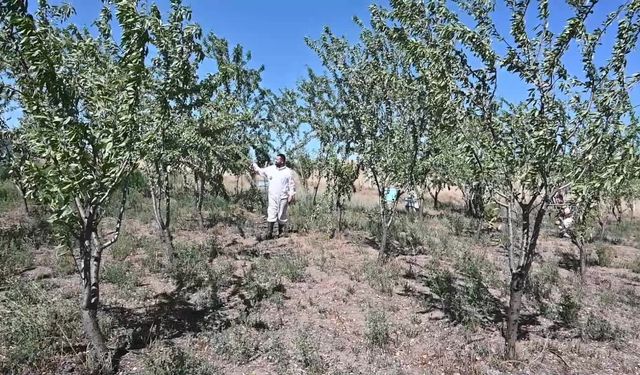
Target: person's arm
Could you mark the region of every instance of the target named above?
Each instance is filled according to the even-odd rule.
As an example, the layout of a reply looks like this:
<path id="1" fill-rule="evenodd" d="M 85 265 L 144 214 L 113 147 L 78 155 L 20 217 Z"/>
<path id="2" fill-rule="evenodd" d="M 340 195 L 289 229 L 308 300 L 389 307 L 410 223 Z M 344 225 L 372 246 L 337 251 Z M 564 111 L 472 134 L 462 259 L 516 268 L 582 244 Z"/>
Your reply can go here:
<path id="1" fill-rule="evenodd" d="M 292 172 L 290 179 L 289 180 L 288 200 L 288 203 L 290 203 L 295 199 L 294 197 L 296 193 L 295 188 L 295 182 L 294 177 Z"/>
<path id="2" fill-rule="evenodd" d="M 267 177 L 267 175 L 265 169 L 261 168 L 254 162 L 253 164 L 252 162 L 252 167 L 253 171 L 261 176 L 266 177 Z"/>

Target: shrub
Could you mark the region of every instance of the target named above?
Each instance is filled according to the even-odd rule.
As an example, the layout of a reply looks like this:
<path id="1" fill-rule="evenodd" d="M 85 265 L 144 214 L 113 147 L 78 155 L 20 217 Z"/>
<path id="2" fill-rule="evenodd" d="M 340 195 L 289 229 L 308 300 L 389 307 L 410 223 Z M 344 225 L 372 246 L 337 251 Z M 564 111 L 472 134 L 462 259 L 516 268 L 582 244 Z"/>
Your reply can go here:
<path id="1" fill-rule="evenodd" d="M 5 230 L 0 233 L 0 284 L 4 283 L 8 278 L 14 275 L 18 272 L 28 267 L 32 264 L 32 247 L 25 243 L 24 235 L 24 231 L 19 228 L 15 229 Z"/>
<path id="2" fill-rule="evenodd" d="M 311 196 L 306 196 L 298 199 L 295 204 L 290 206 L 289 209 L 291 221 L 296 230 L 305 232 L 312 231 L 316 231 L 328 233 L 334 229 L 335 223 L 335 218 L 331 209 L 331 202 L 324 196 L 319 197 L 316 205 L 313 205 L 313 200 Z"/>
<path id="3" fill-rule="evenodd" d="M 127 262 L 113 262 L 110 264 L 105 264 L 102 273 L 102 278 L 105 282 L 113 284 L 126 291 L 129 291 L 133 289 L 139 284 L 138 277 L 131 263 Z"/>
<path id="4" fill-rule="evenodd" d="M 367 344 L 371 347 L 383 348 L 390 342 L 390 326 L 386 314 L 381 310 L 372 310 L 367 313 L 366 322 L 365 337 Z"/>
<path id="5" fill-rule="evenodd" d="M 590 313 L 585 324 L 583 326 L 581 332 L 582 337 L 595 341 L 614 341 L 621 338 L 624 334 L 622 330 L 614 326 L 608 321 L 605 319 Z"/>
<path id="6" fill-rule="evenodd" d="M 391 295 L 399 277 L 401 271 L 392 263 L 388 263 L 382 264 L 374 259 L 365 263 L 363 267 L 363 271 L 364 277 L 368 284 L 374 289 L 384 294 Z"/>
<path id="7" fill-rule="evenodd" d="M 62 299 L 58 296 L 44 290 L 43 285 L 36 283 L 16 282 L 10 286 L 4 294 L 0 296 L 0 352 L 5 354 L 0 357 L 0 373 L 22 373 L 26 369 L 40 365 L 50 358 L 81 342 L 82 336 L 80 317 L 76 302 Z"/>
<path id="8" fill-rule="evenodd" d="M 431 289 L 432 293 L 439 297 L 440 307 L 452 322 L 459 323 L 471 328 L 485 324 L 490 321 L 499 310 L 498 303 L 488 290 L 484 284 L 482 274 L 476 269 L 470 267 L 470 272 L 458 279 L 450 270 L 437 271 L 435 276 L 430 277 L 425 280 L 427 286 Z"/>
<path id="9" fill-rule="evenodd" d="M 22 198 L 18 189 L 12 182 L 6 180 L 4 181 L 0 181 L 0 211 L 5 211 L 16 207 L 21 204 Z"/>
<path id="10" fill-rule="evenodd" d="M 597 260 L 597 264 L 602 267 L 610 267 L 615 256 L 615 253 L 613 249 L 605 245 L 601 245 L 596 248 Z"/>
<path id="11" fill-rule="evenodd" d="M 307 371 L 312 374 L 322 374 L 326 372 L 327 365 L 319 353 L 318 347 L 311 334 L 312 330 L 309 326 L 305 329 L 299 330 L 294 343 L 298 360 Z"/>
<path id="12" fill-rule="evenodd" d="M 265 192 L 253 186 L 251 189 L 245 190 L 239 192 L 233 196 L 233 202 L 237 204 L 241 207 L 251 212 L 261 212 L 266 210 L 266 196 Z"/>
<path id="13" fill-rule="evenodd" d="M 529 275 L 529 279 L 526 285 L 525 292 L 533 296 L 535 300 L 539 303 L 543 312 L 546 312 L 547 306 L 547 302 L 550 298 L 554 287 L 556 287 L 560 278 L 559 271 L 557 264 L 548 262 L 541 265 L 541 267 L 537 269 Z"/>
<path id="14" fill-rule="evenodd" d="M 639 256 L 630 263 L 629 268 L 632 272 L 636 273 L 640 273 L 640 256 Z"/>
<path id="15" fill-rule="evenodd" d="M 307 259 L 293 252 L 290 252 L 282 254 L 273 257 L 273 264 L 274 272 L 285 277 L 293 282 L 299 282 L 304 280 L 305 274 L 305 270 L 308 265 Z"/>
<path id="16" fill-rule="evenodd" d="M 208 261 L 207 256 L 199 246 L 188 245 L 186 246 L 176 246 L 175 251 L 174 267 L 171 273 L 172 277 L 180 287 L 188 289 L 202 287 L 206 282 L 208 271 Z"/>
<path id="17" fill-rule="evenodd" d="M 145 374 L 154 375 L 209 375 L 222 374 L 223 372 L 205 361 L 199 359 L 188 351 L 176 346 L 169 346 L 153 345 L 149 353 L 144 356 Z"/>
<path id="18" fill-rule="evenodd" d="M 215 351 L 219 354 L 224 356 L 234 362 L 240 364 L 247 363 L 256 354 L 260 352 L 261 345 L 259 336 L 253 329 L 244 325 L 235 325 L 213 336 L 213 346 Z"/>
<path id="19" fill-rule="evenodd" d="M 581 309 L 581 305 L 577 297 L 571 294 L 563 294 L 559 307 L 558 316 L 561 322 L 568 327 L 577 327 L 578 323 L 579 316 L 579 312 Z"/>

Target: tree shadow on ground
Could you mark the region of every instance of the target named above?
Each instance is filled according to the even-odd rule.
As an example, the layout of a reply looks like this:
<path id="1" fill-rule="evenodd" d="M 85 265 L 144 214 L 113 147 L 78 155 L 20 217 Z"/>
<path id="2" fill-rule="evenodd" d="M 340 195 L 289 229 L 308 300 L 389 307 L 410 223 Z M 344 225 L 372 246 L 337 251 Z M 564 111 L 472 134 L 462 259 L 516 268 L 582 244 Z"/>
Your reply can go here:
<path id="1" fill-rule="evenodd" d="M 580 266 L 580 262 L 578 258 L 575 254 L 567 252 L 563 252 L 559 254 L 558 253 L 559 257 L 558 266 L 563 269 L 575 272 L 579 270 Z"/>
<path id="2" fill-rule="evenodd" d="M 573 253 L 569 252 L 562 252 L 558 254 L 559 258 L 558 265 L 561 268 L 568 270 L 568 271 L 579 272 L 580 266 L 580 261 L 579 256 Z M 587 260 L 587 266 L 596 266 L 597 262 L 592 258 L 588 257 Z"/>
<path id="3" fill-rule="evenodd" d="M 107 305 L 103 307 L 104 313 L 116 321 L 118 326 L 128 331 L 128 337 L 122 339 L 126 342 L 120 342 L 113 359 L 115 368 L 119 366 L 120 359 L 131 350 L 143 349 L 156 339 L 171 339 L 183 336 L 184 334 L 201 332 L 206 324 L 213 320 L 219 320 L 215 317 L 217 309 L 200 309 L 185 299 L 182 293 L 163 294 L 155 296 L 161 300 L 157 303 L 142 310 L 131 309 L 121 306 L 113 306 Z M 226 324 L 222 320 L 220 324 Z"/>
<path id="4" fill-rule="evenodd" d="M 284 295 L 286 291 L 283 284 L 279 283 L 264 285 L 256 280 L 251 271 L 242 275 L 231 275 L 223 289 L 215 291 L 212 297 L 207 295 L 212 292 L 206 285 L 196 288 L 184 286 L 169 293 L 161 293 L 153 297 L 156 303 L 144 308 L 129 308 L 121 306 L 107 305 L 103 306 L 102 311 L 116 322 L 117 327 L 124 329 L 127 334 L 123 337 L 118 338 L 116 352 L 113 358 L 113 366 L 117 369 L 123 356 L 132 350 L 137 350 L 145 348 L 154 341 L 159 339 L 166 340 L 174 339 L 189 334 L 211 331 L 223 330 L 240 321 L 242 316 L 246 316 L 253 310 L 259 307 L 260 303 L 276 292 Z M 201 296 L 207 296 L 204 300 L 197 302 L 195 297 L 199 292 Z"/>
<path id="5" fill-rule="evenodd" d="M 412 272 L 404 276 L 408 280 L 421 280 L 428 290 L 424 291 L 419 291 L 407 286 L 400 295 L 409 296 L 421 301 L 425 309 L 418 313 L 425 314 L 437 310 L 443 313 L 443 317 L 434 317 L 433 320 L 440 320 L 444 319 L 455 325 L 471 325 L 486 328 L 498 328 L 503 330 L 506 325 L 506 315 L 507 307 L 497 297 L 493 296 L 485 285 L 479 280 L 474 280 L 465 276 L 447 277 L 438 280 L 434 277 L 426 277 Z M 518 331 L 518 340 L 528 339 L 532 327 L 541 325 L 539 312 L 532 313 L 522 313 L 519 320 Z"/>
<path id="6" fill-rule="evenodd" d="M 505 308 L 499 299 L 492 295 L 482 281 L 463 276 L 458 277 L 446 273 L 429 277 L 421 275 L 417 277 L 428 289 L 428 291 L 405 290 L 405 295 L 410 295 L 421 301 L 425 309 L 424 313 L 436 310 L 442 311 L 446 319 L 455 324 L 478 324 L 482 326 L 497 325 L 505 319 Z"/>

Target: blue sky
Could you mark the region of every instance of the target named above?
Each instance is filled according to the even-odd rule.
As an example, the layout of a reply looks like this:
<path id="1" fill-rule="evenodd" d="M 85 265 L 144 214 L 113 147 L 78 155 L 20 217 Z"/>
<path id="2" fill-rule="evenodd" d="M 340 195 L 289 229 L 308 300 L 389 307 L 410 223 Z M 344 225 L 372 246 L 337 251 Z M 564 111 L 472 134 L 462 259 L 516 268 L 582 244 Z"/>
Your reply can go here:
<path id="1" fill-rule="evenodd" d="M 264 65 L 263 82 L 264 86 L 274 91 L 295 85 L 297 80 L 305 76 L 307 66 L 321 70 L 317 57 L 304 42 L 305 37 L 318 38 L 325 25 L 330 26 L 335 34 L 343 35 L 353 41 L 357 41 L 359 30 L 352 20 L 355 15 L 367 21 L 369 17 L 369 7 L 372 2 L 386 4 L 386 0 L 184 0 L 184 4 L 193 9 L 193 21 L 199 23 L 207 33 L 211 31 L 228 40 L 231 45 L 239 43 L 252 53 L 252 67 Z M 71 21 L 81 26 L 89 26 L 97 18 L 102 2 L 98 0 L 69 0 L 77 12 Z M 524 98 L 527 92 L 517 77 L 502 71 L 499 77 L 500 87 L 498 94 L 514 101 Z M 570 13 L 564 1 L 549 1 L 552 16 L 551 29 L 558 33 Z M 595 9 L 594 22 L 588 26 L 593 28 L 620 4 L 622 0 L 601 0 Z M 494 19 L 499 29 L 506 35 L 509 30 L 509 13 L 499 0 Z M 631 58 L 631 72 L 640 71 L 640 53 L 636 50 Z M 580 69 L 578 55 L 572 49 L 565 60 L 575 68 Z M 610 50 L 613 32 L 605 38 L 603 48 Z M 169 8 L 169 0 L 158 0 L 159 7 L 165 11 Z M 640 90 L 634 91 L 635 103 L 640 103 Z M 30 7 L 35 7 L 37 1 L 31 1 Z M 535 12 L 531 12 L 530 21 L 535 16 Z"/>
<path id="2" fill-rule="evenodd" d="M 205 32 L 211 31 L 229 41 L 231 45 L 240 44 L 252 54 L 252 67 L 264 65 L 263 82 L 266 87 L 276 91 L 280 88 L 293 87 L 298 79 L 306 75 L 306 67 L 319 68 L 318 60 L 304 42 L 305 37 L 318 38 L 325 25 L 329 25 L 337 34 L 343 34 L 355 40 L 358 35 L 358 28 L 352 21 L 354 15 L 368 20 L 370 0 L 184 0 L 184 4 L 192 8 L 193 14 L 192 21 L 201 25 Z M 79 25 L 90 25 L 98 16 L 101 2 L 97 0 L 73 0 L 68 2 L 74 6 L 77 12 L 72 21 Z M 155 1 L 163 11 L 169 10 L 169 0 Z"/>

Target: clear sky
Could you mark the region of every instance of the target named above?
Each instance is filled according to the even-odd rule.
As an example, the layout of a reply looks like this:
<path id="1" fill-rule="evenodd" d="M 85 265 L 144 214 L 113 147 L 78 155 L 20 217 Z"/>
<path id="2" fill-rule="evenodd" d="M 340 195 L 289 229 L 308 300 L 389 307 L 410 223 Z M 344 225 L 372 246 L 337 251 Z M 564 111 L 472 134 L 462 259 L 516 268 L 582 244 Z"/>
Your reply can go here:
<path id="1" fill-rule="evenodd" d="M 357 16 L 368 22 L 369 16 L 369 7 L 372 2 L 386 4 L 387 0 L 184 0 L 184 4 L 193 9 L 193 21 L 200 24 L 206 33 L 211 31 L 228 40 L 231 45 L 239 43 L 252 53 L 252 67 L 264 65 L 263 82 L 264 86 L 276 92 L 282 88 L 294 86 L 297 80 L 305 76 L 307 66 L 320 69 L 318 60 L 304 41 L 304 37 L 318 38 L 326 24 L 336 33 L 356 42 L 359 31 L 352 18 Z M 89 26 L 97 18 L 102 2 L 98 0 L 67 0 L 77 11 L 71 21 L 81 26 Z M 519 79 L 505 72 L 501 72 L 499 95 L 516 101 L 525 97 L 526 91 Z M 551 29 L 558 33 L 570 13 L 564 1 L 549 1 L 552 16 Z M 593 28 L 623 1 L 619 0 L 601 0 L 595 9 L 594 20 L 588 27 Z M 502 1 L 498 1 L 495 17 L 496 24 L 503 34 L 509 34 L 509 14 Z M 635 50 L 630 60 L 632 73 L 640 71 L 640 52 Z M 570 51 L 566 61 L 576 69 L 581 70 L 577 51 Z M 603 47 L 609 50 L 615 30 L 605 38 Z M 169 0 L 158 0 L 159 7 L 165 12 L 169 7 Z M 634 91 L 635 103 L 640 103 L 640 90 Z M 32 0 L 29 7 L 34 8 L 38 1 Z M 535 6 L 530 18 L 535 17 Z"/>
<path id="2" fill-rule="evenodd" d="M 240 44 L 252 54 L 252 67 L 264 65 L 263 82 L 266 87 L 276 91 L 280 88 L 293 87 L 298 79 L 306 75 L 306 66 L 318 68 L 319 64 L 313 52 L 305 43 L 304 37 L 319 38 L 325 25 L 330 26 L 337 34 L 346 36 L 353 40 L 357 39 L 359 29 L 352 21 L 354 15 L 368 20 L 370 0 L 184 0 L 183 4 L 191 7 L 193 12 L 192 21 L 200 24 L 205 32 L 211 31 L 229 41 L 231 45 Z M 79 25 L 90 25 L 98 16 L 101 4 L 100 0 L 67 0 L 77 11 L 72 21 Z M 156 1 L 163 11 L 169 10 L 169 0 Z"/>

